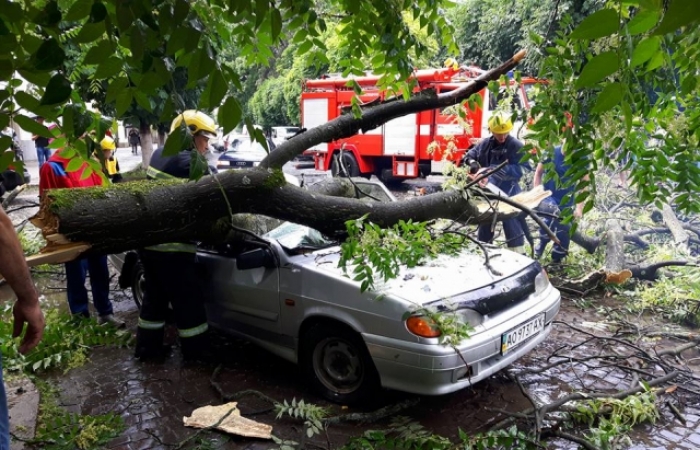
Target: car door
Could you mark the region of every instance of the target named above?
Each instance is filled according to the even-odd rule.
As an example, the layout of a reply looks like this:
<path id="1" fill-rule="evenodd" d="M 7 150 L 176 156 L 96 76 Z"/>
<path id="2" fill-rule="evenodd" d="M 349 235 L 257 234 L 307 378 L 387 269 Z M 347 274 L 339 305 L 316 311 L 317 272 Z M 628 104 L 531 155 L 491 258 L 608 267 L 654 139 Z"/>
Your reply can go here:
<path id="1" fill-rule="evenodd" d="M 274 340 L 273 334 L 279 333 L 280 306 L 279 301 L 279 267 L 259 267 L 243 270 L 237 267 L 237 255 L 223 251 L 198 251 L 198 260 L 200 271 L 200 277 L 207 307 L 207 312 L 210 323 L 229 331 L 268 340 Z"/>

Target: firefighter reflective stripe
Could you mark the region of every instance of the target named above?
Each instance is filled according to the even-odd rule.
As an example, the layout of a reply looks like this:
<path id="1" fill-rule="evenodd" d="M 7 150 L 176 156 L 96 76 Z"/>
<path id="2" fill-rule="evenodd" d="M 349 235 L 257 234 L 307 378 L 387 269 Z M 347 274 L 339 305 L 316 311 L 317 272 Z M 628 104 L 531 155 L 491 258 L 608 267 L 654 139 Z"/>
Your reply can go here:
<path id="1" fill-rule="evenodd" d="M 192 328 L 186 329 L 179 329 L 178 331 L 180 338 L 187 338 L 196 336 L 205 333 L 208 329 L 208 323 L 204 323 L 200 325 Z"/>
<path id="2" fill-rule="evenodd" d="M 196 253 L 196 244 L 178 243 L 164 243 L 146 247 L 147 250 L 162 252 L 173 252 L 192 253 Z"/>
<path id="3" fill-rule="evenodd" d="M 146 173 L 147 177 L 153 179 L 174 179 L 179 178 L 172 175 L 157 169 L 152 166 L 149 166 Z"/>
<path id="4" fill-rule="evenodd" d="M 156 330 L 164 328 L 165 324 L 165 322 L 164 321 L 160 322 L 156 322 L 144 320 L 144 319 L 139 317 L 138 323 L 138 327 L 143 329 L 150 330 Z"/>

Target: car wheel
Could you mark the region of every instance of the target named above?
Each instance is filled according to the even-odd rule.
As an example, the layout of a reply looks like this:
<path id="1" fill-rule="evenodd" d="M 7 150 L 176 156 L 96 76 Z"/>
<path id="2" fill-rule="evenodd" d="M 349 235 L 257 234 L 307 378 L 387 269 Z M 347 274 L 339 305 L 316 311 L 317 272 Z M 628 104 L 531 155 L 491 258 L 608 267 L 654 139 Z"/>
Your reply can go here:
<path id="1" fill-rule="evenodd" d="M 303 337 L 301 361 L 302 368 L 315 390 L 324 397 L 332 401 L 343 404 L 365 404 L 375 401 L 380 390 L 379 376 L 364 343 L 359 335 L 353 331 L 338 325 L 319 324 L 312 327 Z"/>
<path id="2" fill-rule="evenodd" d="M 345 151 L 334 155 L 331 165 L 331 173 L 333 177 L 356 177 L 360 175 L 359 164 L 352 153 Z M 342 158 L 342 167 L 340 163 L 340 158 Z"/>
<path id="3" fill-rule="evenodd" d="M 138 309 L 140 310 L 143 302 L 145 281 L 144 274 L 144 269 L 142 263 L 138 260 L 133 267 L 130 278 L 130 284 L 132 292 L 133 297 Z"/>

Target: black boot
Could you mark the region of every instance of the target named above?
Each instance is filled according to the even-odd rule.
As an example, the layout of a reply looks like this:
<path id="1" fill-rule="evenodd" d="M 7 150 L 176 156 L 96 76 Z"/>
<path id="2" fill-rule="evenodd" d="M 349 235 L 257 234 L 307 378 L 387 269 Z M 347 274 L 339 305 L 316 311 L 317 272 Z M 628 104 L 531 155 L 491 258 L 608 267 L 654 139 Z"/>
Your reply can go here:
<path id="1" fill-rule="evenodd" d="M 163 359 L 169 355 L 170 347 L 163 344 L 164 333 L 164 329 L 162 328 L 154 330 L 145 329 L 138 327 L 137 331 L 135 353 L 135 357 L 141 360 L 152 360 Z"/>
<path id="2" fill-rule="evenodd" d="M 186 361 L 195 361 L 209 363 L 217 363 L 219 359 L 213 350 L 211 345 L 209 332 L 190 337 L 180 337 L 180 343 L 183 359 Z"/>

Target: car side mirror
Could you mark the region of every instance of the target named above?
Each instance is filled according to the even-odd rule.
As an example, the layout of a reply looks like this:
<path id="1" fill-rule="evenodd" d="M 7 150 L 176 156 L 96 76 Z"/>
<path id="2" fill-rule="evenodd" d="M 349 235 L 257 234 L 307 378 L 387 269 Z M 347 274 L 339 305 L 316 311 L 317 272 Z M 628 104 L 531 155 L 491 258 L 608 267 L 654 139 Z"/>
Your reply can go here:
<path id="1" fill-rule="evenodd" d="M 236 259 L 236 266 L 238 270 L 248 270 L 262 267 L 271 268 L 276 266 L 275 260 L 270 250 L 266 248 L 258 248 L 239 254 Z"/>

